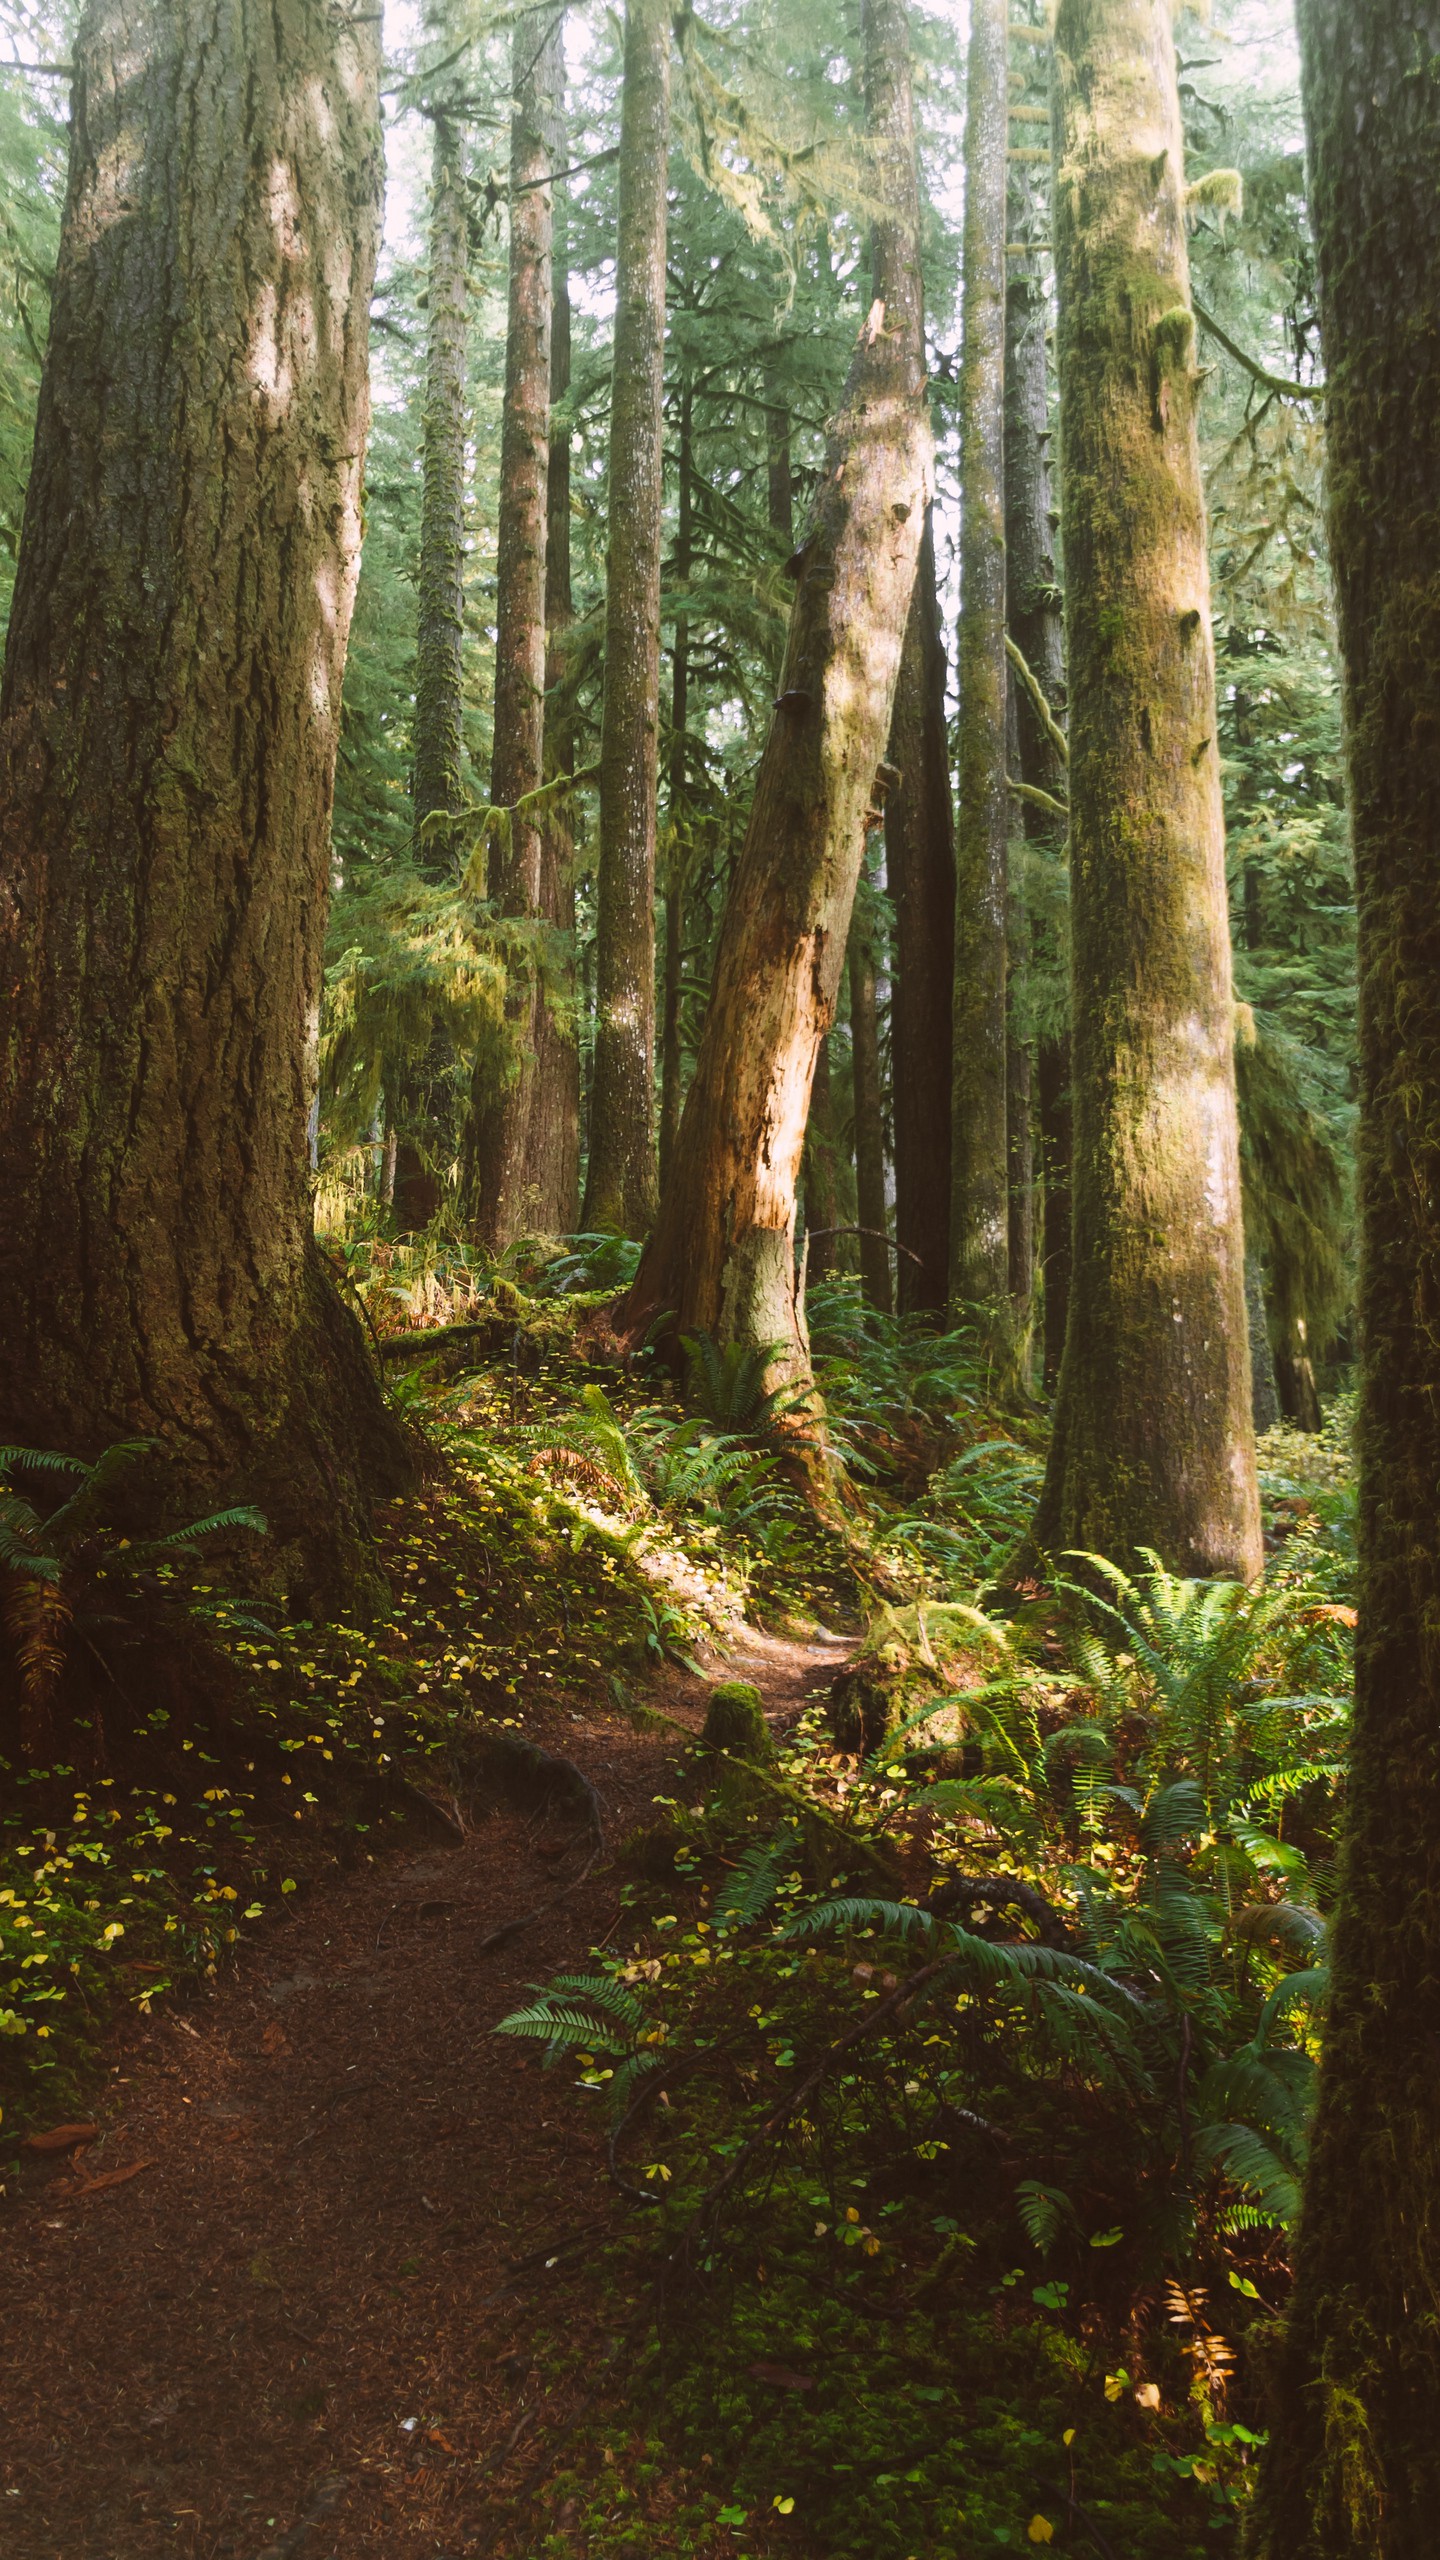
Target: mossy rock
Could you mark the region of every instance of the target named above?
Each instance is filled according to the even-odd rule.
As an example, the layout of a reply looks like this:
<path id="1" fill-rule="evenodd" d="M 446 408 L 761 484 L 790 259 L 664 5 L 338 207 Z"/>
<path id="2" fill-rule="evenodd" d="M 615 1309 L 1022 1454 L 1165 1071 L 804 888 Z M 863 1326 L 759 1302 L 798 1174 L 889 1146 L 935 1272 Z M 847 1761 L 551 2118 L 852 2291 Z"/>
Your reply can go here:
<path id="1" fill-rule="evenodd" d="M 768 1761 L 773 1755 L 773 1741 L 766 1723 L 760 1690 L 751 1683 L 730 1682 L 717 1685 L 709 1696 L 702 1741 L 711 1749 L 729 1751 L 756 1762 Z"/>

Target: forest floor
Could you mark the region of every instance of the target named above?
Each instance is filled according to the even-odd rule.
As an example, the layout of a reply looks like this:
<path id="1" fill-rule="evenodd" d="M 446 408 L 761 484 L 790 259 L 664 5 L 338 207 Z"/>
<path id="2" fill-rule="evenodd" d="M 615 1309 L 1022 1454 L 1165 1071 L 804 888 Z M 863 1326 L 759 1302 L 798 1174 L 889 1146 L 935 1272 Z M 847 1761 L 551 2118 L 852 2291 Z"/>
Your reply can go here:
<path id="1" fill-rule="evenodd" d="M 324 1883 L 240 1959 L 209 1996 L 127 2027 L 111 2044 L 98 2138 L 79 2154 L 31 2158 L 8 2231 L 1 2348 L 0 2545 L 9 2560 L 280 2560 L 582 2551 L 574 2496 L 542 2524 L 535 2504 L 582 2424 L 622 2428 L 599 2460 L 607 2503 L 662 2522 L 709 2485 L 656 2470 L 627 2415 L 627 2361 L 647 2304 L 618 2298 L 604 2235 L 632 2211 L 607 2178 L 604 2136 L 577 2119 L 567 2083 L 490 2032 L 531 1982 L 576 1966 L 621 1923 L 614 1870 L 603 1856 L 570 1894 L 487 1952 L 486 1937 L 557 1896 L 575 1853 L 574 1814 L 495 1809 L 477 1817 L 467 1839 Z M 610 1841 L 653 1819 L 678 1748 L 599 1701 L 530 1734 L 575 1762 L 596 1787 Z M 844 1639 L 789 1641 L 750 1632 L 711 1676 L 753 1680 L 781 1732 L 846 1659 Z M 698 1733 L 707 1684 L 668 1666 L 647 1691 L 650 1706 Z M 701 2534 L 697 2514 L 684 2546 L 698 2555 L 737 2549 L 729 2527 Z M 775 2518 L 764 2547 L 802 2549 L 802 2529 Z"/>
<path id="2" fill-rule="evenodd" d="M 817 1522 L 783 1474 L 783 1438 L 742 1367 L 711 1350 L 686 1387 L 590 1363 L 566 1312 L 495 1283 L 499 1351 L 478 1371 L 403 1355 L 388 1388 L 421 1458 L 419 1483 L 376 1513 L 386 1603 L 367 1624 L 315 1623 L 253 1598 L 234 1554 L 138 1568 L 118 1520 L 66 1555 L 73 1626 L 108 1670 L 49 1763 L 0 1759 L 0 2560 L 940 2560 L 981 2560 L 1035 2546 L 1122 2560 L 1201 2560 L 1233 2550 L 1264 2421 L 1245 2336 L 1283 2305 L 1305 2121 L 1354 1628 L 1354 1504 L 1343 1409 L 1323 1442 L 1279 1433 L 1265 1447 L 1267 1578 L 1262 1590 L 1112 1574 L 1110 1600 L 1060 1578 L 1005 1608 L 990 1579 L 1025 1525 L 1042 1461 L 1043 1417 L 999 1405 L 972 1343 L 868 1316 L 841 1293 L 811 1312 L 827 1408 L 854 1500 L 843 1527 Z M 722 1677 L 760 1689 L 769 1742 L 702 1725 Z M 467 1304 L 430 1304 L 422 1312 L 477 1350 Z"/>

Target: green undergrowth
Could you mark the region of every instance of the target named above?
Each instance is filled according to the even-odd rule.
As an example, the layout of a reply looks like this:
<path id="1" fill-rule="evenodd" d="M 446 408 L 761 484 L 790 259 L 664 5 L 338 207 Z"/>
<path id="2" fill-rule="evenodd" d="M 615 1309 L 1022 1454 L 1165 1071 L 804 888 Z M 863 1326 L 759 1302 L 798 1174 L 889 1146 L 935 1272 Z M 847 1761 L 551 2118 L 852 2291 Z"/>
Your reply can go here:
<path id="1" fill-rule="evenodd" d="M 975 1543 L 970 1580 L 879 1611 L 864 1649 L 887 1715 L 877 1742 L 843 1748 L 844 1693 L 803 1713 L 771 1767 L 793 1798 L 789 1811 L 734 1758 L 687 1757 L 628 1894 L 634 1934 L 533 1995 L 504 2025 L 573 2082 L 573 2106 L 606 2114 L 629 2218 L 610 2281 L 638 2319 L 621 2431 L 596 2423 L 545 2499 L 552 2538 L 514 2539 L 513 2550 L 812 2552 L 939 2560 L 1024 2548 L 1184 2554 L 1233 2549 L 1262 2430 L 1259 2366 L 1283 2301 L 1318 2041 L 1348 1705 L 1353 1604 L 1353 1504 L 1343 1411 L 1318 1444 L 1281 1431 L 1262 1450 L 1270 1574 L 1258 1593 L 1101 1563 L 1007 1619 L 983 1607 L 988 1540 Z"/>
<path id="2" fill-rule="evenodd" d="M 35 1763 L 17 1749 L 13 1709 L 0 1762 L 0 2094 L 8 2137 L 77 2100 L 104 2024 L 127 2005 L 143 2013 L 168 1995 L 216 1979 L 232 1952 L 289 1898 L 401 1839 L 445 1828 L 444 1808 L 476 1792 L 475 1745 L 489 1734 L 526 1728 L 555 1746 L 577 1702 L 607 1702 L 668 1649 L 696 1640 L 698 1614 L 639 1573 L 620 1540 L 474 1431 L 455 1434 L 426 1493 L 389 1504 L 378 1520 L 379 1554 L 391 1594 L 388 1614 L 365 1626 L 290 1620 L 233 1596 L 218 1564 L 178 1552 L 152 1560 L 132 1597 L 130 1644 L 105 1653 L 106 1631 L 120 1620 L 108 1592 L 128 1583 L 128 1539 L 102 1530 L 90 1544 L 85 1584 L 98 1609 L 77 1608 L 72 1632 L 86 1655 L 85 1713 L 63 1728 L 63 1745 Z"/>

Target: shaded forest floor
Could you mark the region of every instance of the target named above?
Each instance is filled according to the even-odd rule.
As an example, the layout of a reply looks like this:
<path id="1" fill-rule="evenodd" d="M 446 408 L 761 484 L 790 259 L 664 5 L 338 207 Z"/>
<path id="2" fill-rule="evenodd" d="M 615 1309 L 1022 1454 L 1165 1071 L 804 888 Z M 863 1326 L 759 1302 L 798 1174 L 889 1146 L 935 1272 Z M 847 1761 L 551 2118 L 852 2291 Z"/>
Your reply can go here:
<path id="1" fill-rule="evenodd" d="M 487 1936 L 552 1898 L 576 1847 L 573 1812 L 495 1809 L 478 1816 L 468 1838 L 327 1885 L 273 1931 L 211 1998 L 118 2037 L 92 2146 L 62 2162 L 32 2156 L 6 2243 L 1 2535 L 12 2560 L 144 2560 L 163 2547 L 195 2560 L 290 2555 L 522 2554 L 543 2547 L 540 2504 L 581 2424 L 621 2440 L 602 2449 L 592 2496 L 664 2526 L 687 2507 L 686 2551 L 734 2551 L 703 2468 L 663 2475 L 626 2409 L 628 2370 L 647 2324 L 645 2294 L 616 2293 L 603 2241 L 629 2209 L 606 2178 L 604 2140 L 533 2051 L 490 2034 L 533 1978 L 574 1967 L 623 1922 L 614 1868 L 602 1862 L 569 1897 L 488 1952 Z M 530 1730 L 585 1769 L 613 1838 L 652 1821 L 676 1753 L 605 1705 Z M 842 1643 L 751 1637 L 722 1669 L 760 1684 L 772 1724 L 782 1731 L 845 1657 Z M 707 1692 L 701 1679 L 673 1671 L 654 1689 L 653 1704 L 698 1733 Z M 583 2490 L 553 2501 L 554 2550 L 578 2549 Z"/>
<path id="2" fill-rule="evenodd" d="M 441 1330 L 400 1346 L 390 1393 L 426 1447 L 425 1482 L 379 1521 L 389 1604 L 368 1627 L 313 1625 L 235 1598 L 224 1555 L 135 1579 L 117 1534 L 87 1547 L 72 1588 L 78 1628 L 154 1623 L 160 1651 L 119 1650 L 102 1704 L 51 1768 L 0 1763 L 0 2290 L 0 2545 L 8 2560 L 361 2560 L 622 2560 L 966 2560 L 1033 2547 L 1147 2560 L 1233 2551 L 1262 2419 L 1244 2337 L 1283 2306 L 1346 1717 L 1354 1516 L 1342 1415 L 1324 1444 L 1281 1433 L 1266 1447 L 1267 1585 L 1260 1593 L 1141 1576 L 1100 1597 L 1059 1581 L 1002 1611 L 987 1580 L 1029 1514 L 1044 1415 L 997 1405 L 972 1344 L 870 1317 L 841 1291 L 811 1313 L 831 1424 L 855 1493 L 851 1527 L 823 1531 L 795 1496 L 755 1377 L 711 1349 L 685 1384 L 596 1367 L 576 1344 L 577 1306 L 378 1253 L 371 1317 Z M 707 1752 L 696 1741 L 722 1675 L 760 1687 L 769 1744 Z"/>

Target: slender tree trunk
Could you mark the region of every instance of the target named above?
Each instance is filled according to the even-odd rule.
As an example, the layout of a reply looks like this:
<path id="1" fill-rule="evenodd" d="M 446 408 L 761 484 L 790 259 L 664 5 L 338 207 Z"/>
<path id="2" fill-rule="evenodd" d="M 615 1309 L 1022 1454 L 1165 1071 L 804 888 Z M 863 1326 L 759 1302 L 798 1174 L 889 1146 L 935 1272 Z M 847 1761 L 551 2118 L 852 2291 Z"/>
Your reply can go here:
<path id="1" fill-rule="evenodd" d="M 1036 1076 L 1043 1184 L 1043 1276 L 1044 1300 L 1043 1379 L 1047 1392 L 1053 1393 L 1059 1381 L 1069 1311 L 1072 1262 L 1073 1201 L 1071 1188 L 1072 1126 L 1070 1038 L 1067 1034 L 1038 1044 Z"/>
<path id="2" fill-rule="evenodd" d="M 1058 721 L 1063 714 L 1064 668 L 1061 605 L 1052 538 L 1045 295 L 1038 257 L 1007 256 L 1004 450 L 1008 629 Z M 1011 1009 L 1010 1042 L 1011 1289 L 1022 1324 L 1029 1310 L 1034 1284 L 1034 1145 L 1032 1132 L 1033 1038 L 1028 1022 L 1025 989 L 1031 955 L 1023 865 L 1015 865 L 1010 900 Z M 1066 787 L 1065 762 L 1025 682 L 1011 669 L 1011 773 L 1063 803 Z M 1057 864 L 1064 861 L 1064 824 L 1036 802 L 1021 797 L 1011 805 L 1026 843 Z M 1011 166 L 1007 223 L 1012 248 L 1039 228 L 1031 179 L 1023 165 Z"/>
<path id="3" fill-rule="evenodd" d="M 458 832 L 443 823 L 463 807 L 463 598 L 467 398 L 469 217 L 462 132 L 454 122 L 439 114 L 434 118 L 428 278 L 428 326 L 413 746 L 412 804 L 416 866 L 432 878 L 452 878 L 462 863 Z"/>
<path id="4" fill-rule="evenodd" d="M 689 622 L 682 612 L 675 620 L 672 671 L 669 801 L 670 846 L 665 901 L 664 990 L 661 1049 L 660 1179 L 668 1178 L 680 1122 L 682 1064 L 682 1003 L 684 891 L 688 852 L 686 735 L 689 713 Z M 687 378 L 681 390 L 677 467 L 677 516 L 673 563 L 676 588 L 683 592 L 690 579 L 693 560 L 693 389 Z"/>
<path id="5" fill-rule="evenodd" d="M 1440 352 L 1434 309 L 1440 238 L 1440 5 L 1430 0 L 1305 0 L 1297 12 L 1326 367 L 1330 547 L 1337 581 L 1357 888 L 1360 1004 L 1360 1206 L 1359 1621 L 1346 1824 L 1319 2095 L 1255 2546 L 1278 2560 L 1417 2560 L 1434 2549 L 1439 2502 L 1440 2153 L 1434 2137 L 1440 2030 L 1440 1504 L 1440 912 L 1435 859 L 1440 840 Z"/>
<path id="6" fill-rule="evenodd" d="M 867 105 L 877 148 L 876 183 L 892 213 L 874 229 L 873 300 L 851 367 L 809 533 L 803 546 L 777 707 L 719 940 L 712 994 L 669 1187 L 621 1321 L 641 1332 L 662 1306 L 721 1340 L 784 1345 L 774 1374 L 807 1381 L 809 1368 L 794 1274 L 795 1191 L 817 1049 L 831 1021 L 870 815 L 872 788 L 886 740 L 929 488 L 931 445 L 925 405 L 916 183 L 906 19 L 899 0 L 872 0 L 865 17 Z"/>
<path id="7" fill-rule="evenodd" d="M 847 952 L 851 1023 L 857 1201 L 862 1289 L 866 1304 L 880 1313 L 892 1312 L 892 1300 L 885 1175 L 884 1131 L 873 920 L 863 891 L 852 912 Z"/>
<path id="8" fill-rule="evenodd" d="M 601 748 L 595 1039 L 585 1226 L 642 1235 L 655 1211 L 654 1063 L 655 879 L 662 510 L 663 363 L 671 17 L 667 0 L 627 0 L 619 175 L 617 286 L 610 449 L 604 689 Z"/>
<path id="9" fill-rule="evenodd" d="M 946 667 L 937 597 L 932 521 L 927 511 L 893 714 L 888 760 L 897 772 L 885 805 L 886 871 L 895 914 L 895 980 L 892 1003 L 893 1103 L 898 1300 L 901 1311 L 942 1314 L 948 1302 L 955 907 L 954 821 L 945 702 Z"/>
<path id="10" fill-rule="evenodd" d="M 1252 1417 L 1257 1437 L 1271 1429 L 1279 1419 L 1280 1412 L 1275 1365 L 1270 1346 L 1263 1276 L 1259 1262 L 1252 1255 L 1246 1264 L 1246 1301 L 1252 1377 Z"/>
<path id="11" fill-rule="evenodd" d="M 178 1499 L 252 1497 L 270 1514 L 275 1572 L 295 1586 L 338 1590 L 369 1548 L 369 1501 L 406 1471 L 355 1321 L 336 1296 L 312 1237 L 306 1147 L 329 874 L 329 820 L 345 650 L 359 554 L 369 303 L 381 212 L 376 29 L 307 0 L 90 0 L 77 33 L 70 173 L 0 711 L 0 1437 L 92 1456 L 119 1437 L 154 1436 L 171 1462 Z"/>
<path id="12" fill-rule="evenodd" d="M 1010 1286 L 1006 1100 L 1006 945 L 1007 859 L 1004 426 L 1005 236 L 1008 111 L 1008 0 L 972 0 L 967 106 L 963 327 L 960 404 L 963 505 L 958 663 L 960 714 L 952 1129 L 952 1295 L 963 1303 L 1002 1306 Z"/>
<path id="13" fill-rule="evenodd" d="M 836 1144 L 831 1078 L 830 1042 L 828 1034 L 818 1043 L 804 1143 L 803 1170 L 807 1288 L 830 1277 L 836 1266 L 837 1230 L 840 1216 L 836 1170 Z"/>
<path id="14" fill-rule="evenodd" d="M 1186 251 L 1183 152 L 1170 0 L 1061 0 L 1055 30 L 1055 192 L 1071 754 L 1075 1232 L 1071 1307 L 1048 1472 L 1033 1535 L 1041 1550 L 1085 1549 L 1127 1564 L 1144 1545 L 1182 1571 L 1253 1578 L 1261 1564 L 1247 1332 L 1233 1052 L 1234 1032 L 1205 519 L 1196 423 L 1199 388 Z"/>
<path id="15" fill-rule="evenodd" d="M 520 15 L 512 33 L 509 284 L 497 537 L 497 603 L 491 803 L 509 809 L 538 790 L 543 779 L 546 657 L 546 570 L 552 344 L 552 155 L 562 64 L 563 17 L 551 6 Z M 539 966 L 514 966 L 507 1007 L 508 1053 L 502 1060 L 484 1051 L 477 1060 L 464 1150 L 470 1222 L 477 1242 L 496 1253 L 539 1224 L 533 1129 L 539 1017 L 543 1009 Z M 541 917 L 542 829 L 519 815 L 492 844 L 486 889 L 502 915 L 537 923 Z"/>
<path id="16" fill-rule="evenodd" d="M 1307 1324 L 1303 1315 L 1292 1315 L 1284 1328 L 1284 1337 L 1274 1363 L 1274 1385 L 1284 1416 L 1303 1432 L 1317 1435 L 1322 1428 L 1323 1418 L 1309 1345 Z"/>
<path id="17" fill-rule="evenodd" d="M 1032 1051 L 1028 1025 L 1030 940 L 1021 884 L 1017 878 L 1009 886 L 1007 930 L 1007 1026 L 1006 1067 L 1008 1202 L 1008 1283 L 1017 1343 L 1028 1340 L 1035 1276 L 1035 1178 Z"/>
<path id="18" fill-rule="evenodd" d="M 554 1235 L 572 1234 L 578 1226 L 581 1105 L 577 975 L 575 946 L 576 904 L 574 821 L 572 806 L 564 799 L 547 813 L 540 831 L 540 915 L 550 930 L 551 957 L 536 1021 L 536 1049 L 531 1128 L 531 1172 L 539 1230 Z M 566 684 L 568 635 L 574 619 L 571 564 L 571 431 L 552 420 L 547 475 L 545 773 L 551 780 L 576 770 L 577 732 Z M 564 265 L 564 215 L 556 206 L 551 371 L 551 406 L 563 401 L 571 384 L 570 299 Z M 552 144 L 552 167 L 564 166 L 568 143 L 566 120 L 557 105 Z"/>

